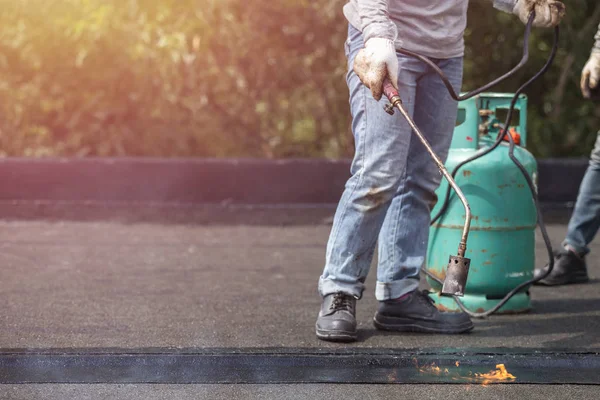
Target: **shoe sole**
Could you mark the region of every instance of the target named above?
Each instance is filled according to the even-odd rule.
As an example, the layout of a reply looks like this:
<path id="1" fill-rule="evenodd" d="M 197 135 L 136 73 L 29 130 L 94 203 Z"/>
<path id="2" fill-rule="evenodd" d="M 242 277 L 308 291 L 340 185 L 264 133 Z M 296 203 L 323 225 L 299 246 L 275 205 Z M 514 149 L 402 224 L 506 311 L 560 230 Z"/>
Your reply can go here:
<path id="1" fill-rule="evenodd" d="M 356 341 L 358 336 L 357 331 L 353 332 L 341 331 L 343 332 L 337 331 L 329 331 L 316 328 L 316 334 L 317 338 L 321 340 L 335 342 L 351 342 Z"/>
<path id="2" fill-rule="evenodd" d="M 374 325 L 377 329 L 389 331 L 410 332 L 428 333 L 447 334 L 457 334 L 469 332 L 474 329 L 474 324 L 470 321 L 463 324 L 450 327 L 440 327 L 424 321 L 417 321 L 410 319 L 406 319 L 393 317 L 383 316 L 378 313 L 377 312 L 373 320 Z"/>
<path id="3" fill-rule="evenodd" d="M 583 276 L 579 277 L 576 277 L 572 279 L 566 280 L 551 280 L 545 279 L 534 283 L 534 285 L 539 286 L 557 286 L 575 284 L 579 284 L 588 283 L 589 281 L 589 277 L 587 276 Z"/>

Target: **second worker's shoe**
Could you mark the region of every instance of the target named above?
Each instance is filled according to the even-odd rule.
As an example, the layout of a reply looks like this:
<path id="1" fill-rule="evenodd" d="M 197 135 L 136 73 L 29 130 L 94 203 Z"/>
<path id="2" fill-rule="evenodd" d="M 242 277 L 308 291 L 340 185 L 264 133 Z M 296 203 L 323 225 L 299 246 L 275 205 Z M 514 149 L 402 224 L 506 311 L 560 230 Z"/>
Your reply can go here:
<path id="1" fill-rule="evenodd" d="M 563 249 L 560 251 L 555 253 L 554 258 L 554 265 L 550 274 L 543 279 L 535 283 L 538 285 L 553 286 L 578 283 L 584 283 L 589 281 L 589 277 L 587 271 L 586 263 L 583 257 L 578 255 L 567 249 Z M 544 266 L 546 267 L 535 269 L 534 274 L 534 278 L 537 278 L 545 274 L 548 268 L 548 265 Z"/>
<path id="2" fill-rule="evenodd" d="M 356 300 L 354 296 L 339 292 L 324 297 L 316 324 L 316 336 L 322 340 L 344 342 L 349 342 L 357 340 L 357 325 L 355 316 Z"/>
<path id="3" fill-rule="evenodd" d="M 419 291 L 417 290 L 397 300 L 392 300 L 380 302 L 379 308 L 374 318 L 374 324 L 377 329 L 393 331 L 415 332 L 449 334 L 464 333 L 472 330 L 474 326 L 471 320 L 467 314 L 463 312 L 456 313 L 444 312 L 439 311 L 435 306 L 434 302 L 429 296 L 427 291 Z"/>

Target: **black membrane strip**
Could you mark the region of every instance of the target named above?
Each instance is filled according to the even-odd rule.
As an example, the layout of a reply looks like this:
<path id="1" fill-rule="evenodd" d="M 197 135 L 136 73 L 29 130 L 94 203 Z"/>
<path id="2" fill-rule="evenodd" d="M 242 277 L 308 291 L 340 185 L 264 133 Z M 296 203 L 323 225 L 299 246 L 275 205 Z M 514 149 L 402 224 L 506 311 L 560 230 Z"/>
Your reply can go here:
<path id="1" fill-rule="evenodd" d="M 565 351 L 509 349 L 462 350 L 434 349 L 430 350 L 356 349 L 327 350 L 296 348 L 255 349 L 251 348 L 190 349 L 151 348 L 147 349 L 84 348 L 80 349 L 0 349 L 0 384 L 52 383 L 78 383 L 82 384 L 105 383 L 213 384 L 218 383 L 278 384 L 302 383 L 423 384 L 441 383 L 460 384 L 581 384 L 600 385 L 600 351 Z M 504 364 L 505 370 L 515 378 L 496 380 L 498 364 Z"/>

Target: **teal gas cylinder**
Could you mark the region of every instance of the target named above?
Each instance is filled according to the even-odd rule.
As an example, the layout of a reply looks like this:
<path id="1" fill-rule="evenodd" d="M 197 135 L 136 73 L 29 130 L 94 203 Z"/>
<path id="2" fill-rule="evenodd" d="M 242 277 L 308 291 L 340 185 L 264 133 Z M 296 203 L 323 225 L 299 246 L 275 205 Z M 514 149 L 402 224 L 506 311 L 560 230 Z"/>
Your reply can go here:
<path id="1" fill-rule="evenodd" d="M 481 312 L 492 308 L 508 293 L 518 285 L 532 278 L 534 267 L 535 230 L 537 222 L 536 209 L 527 183 L 520 170 L 510 159 L 508 142 L 504 142 L 490 153 L 462 167 L 456 177 L 456 181 L 463 191 L 470 205 L 472 213 L 471 227 L 465 257 L 472 259 L 464 295 L 461 299 L 466 308 L 474 312 Z M 451 172 L 456 165 L 493 143 L 499 131 L 498 124 L 504 124 L 513 94 L 483 94 L 460 103 L 458 119 L 446 165 Z M 444 279 L 449 255 L 455 254 L 462 232 L 465 215 L 464 207 L 452 190 L 449 206 L 444 214 L 431 228 L 426 268 L 437 277 Z M 533 181 L 537 183 L 537 164 L 535 158 L 524 148 L 527 139 L 526 128 L 527 98 L 522 94 L 517 102 L 511 124 L 512 130 L 520 134 L 520 145 L 516 146 L 514 154 L 527 170 Z M 498 312 L 503 313 L 523 312 L 530 309 L 530 300 L 527 288 L 510 299 Z M 460 311 L 453 298 L 432 294 L 440 308 L 451 311 Z M 440 200 L 432 212 L 434 216 L 441 207 L 448 185 L 444 179 L 436 192 Z M 428 279 L 431 286 L 438 291 L 442 288 L 436 281 Z"/>

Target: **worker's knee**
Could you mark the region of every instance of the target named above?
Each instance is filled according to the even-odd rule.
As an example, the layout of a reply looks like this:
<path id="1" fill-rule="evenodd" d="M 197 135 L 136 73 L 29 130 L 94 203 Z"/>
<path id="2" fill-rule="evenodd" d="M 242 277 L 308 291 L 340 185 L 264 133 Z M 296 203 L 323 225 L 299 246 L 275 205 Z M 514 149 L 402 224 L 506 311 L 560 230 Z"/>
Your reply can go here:
<path id="1" fill-rule="evenodd" d="M 400 175 L 391 173 L 386 173 L 379 171 L 363 172 L 362 183 L 355 193 L 354 200 L 355 206 L 359 208 L 361 212 L 373 212 L 387 206 L 397 192 L 400 180 Z"/>
<path id="2" fill-rule="evenodd" d="M 437 205 L 438 199 L 436 189 L 439 187 L 440 181 L 439 177 L 433 176 L 425 177 L 425 176 L 420 179 L 409 179 L 407 182 L 407 191 L 413 194 L 413 196 L 423 202 L 423 203 L 430 211 Z M 438 171 L 437 175 L 440 175 Z"/>

